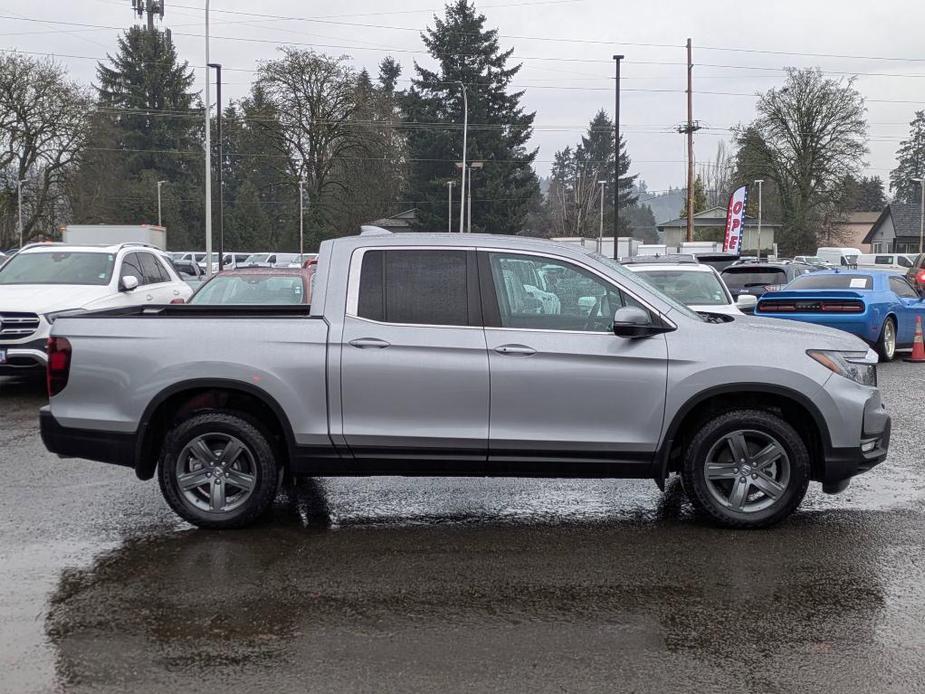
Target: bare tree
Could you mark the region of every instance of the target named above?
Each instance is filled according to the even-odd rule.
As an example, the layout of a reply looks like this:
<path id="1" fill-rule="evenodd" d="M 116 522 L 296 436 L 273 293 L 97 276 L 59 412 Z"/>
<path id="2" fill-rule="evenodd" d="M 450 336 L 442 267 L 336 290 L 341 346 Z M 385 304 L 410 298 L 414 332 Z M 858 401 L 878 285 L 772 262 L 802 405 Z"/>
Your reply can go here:
<path id="1" fill-rule="evenodd" d="M 700 171 L 699 175 L 703 183 L 708 207 L 725 206 L 732 191 L 735 174 L 735 157 L 728 148 L 725 141 L 720 141 L 717 145 L 716 153 L 712 162 L 700 164 Z"/>
<path id="2" fill-rule="evenodd" d="M 0 187 L 0 248 L 18 243 L 17 183 L 23 180 L 23 241 L 42 235 L 52 235 L 56 226 L 66 218 L 65 181 L 80 152 L 86 137 L 91 100 L 87 90 L 68 80 L 65 69 L 52 61 L 12 54 L 0 57 Z"/>
<path id="3" fill-rule="evenodd" d="M 737 130 L 740 148 L 749 147 L 744 157 L 740 149 L 740 162 L 746 162 L 746 174 L 772 180 L 777 186 L 784 227 L 779 243 L 783 254 L 792 254 L 814 250 L 823 227 L 837 224 L 846 203 L 845 184 L 847 176 L 858 176 L 866 151 L 867 128 L 863 98 L 853 85 L 853 80 L 837 80 L 824 77 L 818 69 L 788 69 L 786 85 L 760 96 L 757 106 L 758 118 L 748 127 Z"/>

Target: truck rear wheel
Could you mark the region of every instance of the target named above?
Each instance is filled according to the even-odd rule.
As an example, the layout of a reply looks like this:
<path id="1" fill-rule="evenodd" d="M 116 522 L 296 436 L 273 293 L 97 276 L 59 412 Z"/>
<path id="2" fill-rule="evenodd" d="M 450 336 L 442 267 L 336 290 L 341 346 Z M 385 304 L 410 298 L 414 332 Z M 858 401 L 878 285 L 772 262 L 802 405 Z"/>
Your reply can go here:
<path id="1" fill-rule="evenodd" d="M 802 501 L 808 486 L 810 475 L 810 460 L 806 445 L 793 427 L 776 415 L 763 410 L 734 410 L 714 417 L 701 426 L 684 455 L 682 474 L 685 490 L 697 510 L 723 526 L 737 528 L 758 528 L 775 524 L 790 515 Z"/>
<path id="2" fill-rule="evenodd" d="M 202 413 L 182 422 L 168 432 L 158 470 L 158 478 L 164 498 L 174 511 L 190 523 L 205 528 L 241 528 L 252 523 L 266 511 L 274 499 L 278 485 L 278 466 L 267 436 L 250 421 L 236 414 L 215 411 Z"/>

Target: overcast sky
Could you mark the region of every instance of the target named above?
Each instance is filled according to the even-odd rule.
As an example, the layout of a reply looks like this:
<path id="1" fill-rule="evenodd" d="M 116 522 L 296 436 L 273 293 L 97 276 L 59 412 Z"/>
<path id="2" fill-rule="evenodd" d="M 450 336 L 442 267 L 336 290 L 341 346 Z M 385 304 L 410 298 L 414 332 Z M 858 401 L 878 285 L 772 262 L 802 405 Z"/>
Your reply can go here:
<path id="1" fill-rule="evenodd" d="M 922 43 L 925 3 L 895 0 L 872 2 L 824 0 L 776 0 L 764 3 L 705 0 L 696 3 L 673 0 L 487 0 L 477 5 L 524 66 L 515 83 L 525 89 L 524 105 L 537 113 L 533 144 L 539 147 L 537 172 L 547 174 L 554 151 L 575 142 L 594 113 L 602 107 L 613 113 L 613 53 L 624 53 L 622 123 L 633 168 L 653 191 L 685 184 L 685 139 L 673 130 L 685 117 L 685 39 L 692 38 L 694 49 L 694 117 L 707 127 L 695 137 L 695 158 L 710 161 L 720 140 L 729 140 L 728 128 L 753 118 L 756 92 L 781 84 L 783 66 L 820 66 L 824 71 L 858 74 L 857 85 L 867 100 L 871 144 L 866 173 L 887 179 L 899 141 L 906 135 L 915 110 L 925 108 L 925 50 Z M 211 59 L 225 66 L 227 98 L 244 96 L 258 61 L 273 57 L 278 46 L 289 43 L 336 55 L 344 54 L 374 74 L 380 57 L 390 53 L 403 64 L 405 80 L 412 74 L 412 61 L 429 62 L 418 34 L 444 6 L 432 0 L 340 0 L 336 3 L 299 0 L 211 0 Z M 4 0 L 0 5 L 0 47 L 56 55 L 78 81 L 94 80 L 95 60 L 112 51 L 118 31 L 135 22 L 130 0 Z M 181 56 L 196 67 L 197 85 L 201 89 L 204 59 L 204 0 L 167 0 L 164 25 L 171 28 Z"/>

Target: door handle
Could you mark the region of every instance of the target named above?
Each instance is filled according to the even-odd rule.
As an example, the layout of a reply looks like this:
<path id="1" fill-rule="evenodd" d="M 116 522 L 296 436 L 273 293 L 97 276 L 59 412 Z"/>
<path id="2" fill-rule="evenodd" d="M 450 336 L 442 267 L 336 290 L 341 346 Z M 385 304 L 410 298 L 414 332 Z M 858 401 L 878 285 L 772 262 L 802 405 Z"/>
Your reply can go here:
<path id="1" fill-rule="evenodd" d="M 508 345 L 503 345 L 495 348 L 494 351 L 500 354 L 523 356 L 530 356 L 535 354 L 536 350 L 528 346 L 516 344 L 510 344 Z"/>
<path id="2" fill-rule="evenodd" d="M 385 348 L 390 346 L 390 342 L 376 338 L 366 337 L 368 338 L 358 338 L 349 341 L 349 344 L 360 349 L 367 348 Z"/>

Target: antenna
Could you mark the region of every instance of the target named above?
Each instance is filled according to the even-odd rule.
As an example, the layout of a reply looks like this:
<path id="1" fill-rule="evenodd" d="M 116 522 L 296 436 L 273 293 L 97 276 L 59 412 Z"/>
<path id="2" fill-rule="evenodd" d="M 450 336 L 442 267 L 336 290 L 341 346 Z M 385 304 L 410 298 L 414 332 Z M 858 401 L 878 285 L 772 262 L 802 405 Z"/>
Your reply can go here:
<path id="1" fill-rule="evenodd" d="M 157 15 L 162 22 L 164 20 L 165 0 L 131 0 L 133 12 L 140 18 L 146 15 L 147 19 L 147 29 L 154 32 L 154 16 Z"/>

